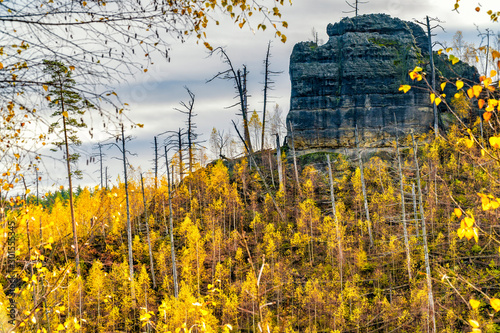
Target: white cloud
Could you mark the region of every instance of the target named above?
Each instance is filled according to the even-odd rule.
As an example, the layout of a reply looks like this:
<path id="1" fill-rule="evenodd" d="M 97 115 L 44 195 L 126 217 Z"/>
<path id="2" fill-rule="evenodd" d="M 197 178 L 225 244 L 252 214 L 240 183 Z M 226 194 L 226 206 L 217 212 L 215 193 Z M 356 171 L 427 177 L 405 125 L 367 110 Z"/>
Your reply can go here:
<path id="1" fill-rule="evenodd" d="M 235 115 L 236 109 L 225 109 L 234 102 L 233 98 L 235 93 L 231 82 L 216 81 L 205 85 L 205 81 L 226 67 L 217 56 L 207 58 L 207 50 L 201 45 L 197 45 L 194 37 L 183 43 L 172 41 L 169 63 L 159 56 L 155 57 L 147 73 L 139 73 L 117 89 L 122 100 L 130 104 L 131 111 L 130 116 L 134 121 L 145 124 L 145 129 L 137 129 L 130 132 L 137 140 L 130 142 L 130 148 L 140 155 L 134 161 L 134 166 L 142 165 L 142 169 L 146 170 L 152 167 L 152 151 L 151 144 L 154 135 L 167 130 L 175 130 L 184 124 L 184 117 L 172 109 L 179 106 L 179 101 L 188 99 L 183 86 L 188 86 L 196 95 L 195 111 L 198 115 L 197 119 L 198 131 L 204 135 L 202 139 L 208 140 L 212 127 L 224 129 L 230 128 L 230 120 L 239 118 Z M 342 17 L 354 15 L 342 12 L 351 10 L 343 0 L 295 0 L 292 6 L 287 5 L 282 9 L 283 17 L 289 24 L 289 29 L 283 30 L 289 39 L 285 45 L 274 37 L 274 33 L 270 27 L 265 32 L 259 31 L 254 33 L 246 27 L 240 29 L 227 20 L 221 20 L 221 25 L 217 27 L 213 24 L 208 33 L 209 41 L 215 47 L 224 45 L 235 66 L 239 67 L 246 64 L 250 72 L 249 90 L 251 95 L 250 108 L 260 110 L 262 98 L 262 64 L 265 54 L 268 40 L 272 40 L 272 70 L 284 72 L 276 80 L 273 102 L 280 104 L 287 112 L 290 98 L 290 85 L 288 75 L 289 56 L 295 43 L 311 39 L 313 26 L 319 33 L 320 39 L 327 40 L 326 29 L 327 24 L 338 22 Z M 474 9 L 478 2 L 462 1 L 459 13 L 452 11 L 455 0 L 387 0 L 373 0 L 360 5 L 359 14 L 378 13 L 385 13 L 407 20 L 424 20 L 426 15 L 439 18 L 447 32 L 438 32 L 437 40 L 450 40 L 457 29 L 465 30 L 465 36 L 476 37 L 474 22 L 482 29 L 488 28 L 498 29 L 498 24 L 491 23 L 485 12 L 489 9 L 500 9 L 496 0 L 481 1 L 483 9 L 478 14 Z M 122 170 L 115 166 L 112 171 L 114 179 Z M 96 179 L 94 175 L 94 180 L 86 179 L 82 184 L 88 184 Z M 260 21 L 252 21 L 254 29 Z"/>

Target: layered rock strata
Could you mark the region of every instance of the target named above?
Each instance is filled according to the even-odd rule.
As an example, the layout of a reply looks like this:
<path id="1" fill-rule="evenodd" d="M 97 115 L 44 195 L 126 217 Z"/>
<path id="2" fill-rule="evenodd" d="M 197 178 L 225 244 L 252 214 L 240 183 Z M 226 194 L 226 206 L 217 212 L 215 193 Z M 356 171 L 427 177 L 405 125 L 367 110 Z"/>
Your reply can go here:
<path id="1" fill-rule="evenodd" d="M 295 45 L 290 60 L 291 96 L 290 110 L 287 119 L 287 126 L 292 125 L 294 130 L 295 146 L 299 149 L 325 149 L 355 147 L 355 128 L 358 127 L 360 140 L 365 147 L 384 147 L 392 145 L 397 127 L 406 132 L 412 129 L 417 133 L 428 132 L 432 127 L 434 117 L 428 91 L 412 88 L 406 95 L 397 90 L 401 84 L 413 84 L 407 73 L 418 65 L 424 67 L 428 63 L 427 38 L 422 28 L 418 25 L 382 14 L 372 14 L 343 19 L 340 23 L 328 24 L 327 31 L 330 40 L 321 46 L 311 42 L 302 42 Z"/>

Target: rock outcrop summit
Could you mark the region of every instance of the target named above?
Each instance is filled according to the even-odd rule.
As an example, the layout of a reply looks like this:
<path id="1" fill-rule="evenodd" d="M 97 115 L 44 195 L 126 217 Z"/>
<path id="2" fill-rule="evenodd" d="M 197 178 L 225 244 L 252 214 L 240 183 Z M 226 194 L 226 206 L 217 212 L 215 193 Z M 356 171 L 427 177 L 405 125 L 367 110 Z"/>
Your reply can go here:
<path id="1" fill-rule="evenodd" d="M 323 46 L 312 42 L 302 42 L 295 45 L 290 60 L 291 96 L 290 109 L 287 119 L 287 126 L 293 125 L 295 147 L 299 149 L 329 149 L 355 147 L 355 127 L 357 126 L 362 146 L 376 148 L 390 146 L 395 137 L 396 121 L 398 128 L 408 131 L 412 128 L 417 134 L 429 131 L 433 125 L 433 110 L 427 90 L 411 89 L 406 95 L 398 90 L 401 84 L 412 84 L 408 74 L 417 65 L 426 68 L 429 62 L 428 39 L 422 28 L 414 23 L 405 21 L 382 14 L 372 14 L 343 19 L 337 23 L 328 25 L 327 30 L 329 39 Z M 473 80 L 477 74 L 475 68 L 462 64 L 457 66 L 466 77 Z M 451 66 L 451 63 L 438 57 L 436 68 Z"/>

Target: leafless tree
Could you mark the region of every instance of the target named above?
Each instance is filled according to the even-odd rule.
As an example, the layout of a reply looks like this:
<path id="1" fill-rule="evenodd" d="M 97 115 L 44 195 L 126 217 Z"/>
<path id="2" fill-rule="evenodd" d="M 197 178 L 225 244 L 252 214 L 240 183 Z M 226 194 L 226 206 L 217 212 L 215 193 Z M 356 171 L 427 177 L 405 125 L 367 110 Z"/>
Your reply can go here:
<path id="1" fill-rule="evenodd" d="M 271 42 L 269 40 L 266 55 L 264 62 L 264 86 L 263 90 L 264 96 L 263 106 L 262 121 L 261 145 L 261 150 L 264 150 L 265 140 L 266 113 L 268 95 L 268 91 L 273 89 L 274 80 L 272 82 L 272 76 L 279 74 L 283 72 L 271 71 L 270 68 L 270 59 L 271 55 L 270 50 L 271 46 Z"/>
<path id="2" fill-rule="evenodd" d="M 237 94 L 238 102 L 229 107 L 239 106 L 243 122 L 243 127 L 245 146 L 248 152 L 253 152 L 250 136 L 249 128 L 248 109 L 248 102 L 247 79 L 248 72 L 246 67 L 244 64 L 242 69 L 236 69 L 233 65 L 229 57 L 224 49 L 218 46 L 211 54 L 219 54 L 223 61 L 228 67 L 228 69 L 218 73 L 207 82 L 210 82 L 217 78 L 233 81 Z"/>

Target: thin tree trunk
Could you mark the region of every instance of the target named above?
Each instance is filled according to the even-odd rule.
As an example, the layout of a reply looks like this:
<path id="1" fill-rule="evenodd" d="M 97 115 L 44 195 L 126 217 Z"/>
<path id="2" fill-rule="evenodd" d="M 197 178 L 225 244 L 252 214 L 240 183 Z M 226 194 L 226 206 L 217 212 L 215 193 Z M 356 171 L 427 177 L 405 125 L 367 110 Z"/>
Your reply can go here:
<path id="1" fill-rule="evenodd" d="M 249 152 L 253 152 L 249 131 L 248 124 L 248 119 L 247 90 L 246 86 L 247 80 L 247 70 L 245 65 L 243 68 L 243 75 L 239 69 L 237 72 L 237 86 L 239 90 L 241 108 L 243 121 L 244 137 L 246 148 Z"/>
<path id="2" fill-rule="evenodd" d="M 429 257 L 428 247 L 427 240 L 426 225 L 423 204 L 421 188 L 420 175 L 417 152 L 417 145 L 414 138 L 413 133 L 411 133 L 413 143 L 414 151 L 414 156 L 416 168 L 417 183 L 419 202 L 421 219 L 422 223 L 422 228 L 424 249 L 424 253 L 426 269 L 427 281 L 428 293 L 430 317 L 432 322 L 432 331 L 433 333 L 437 332 L 436 328 L 435 311 L 434 301 L 433 296 L 431 275 Z"/>
<path id="3" fill-rule="evenodd" d="M 75 261 L 77 277 L 78 281 L 79 297 L 79 317 L 81 321 L 82 315 L 82 297 L 81 274 L 79 262 L 79 250 L 78 243 L 77 230 L 74 209 L 74 201 L 73 194 L 71 166 L 70 162 L 71 162 L 69 151 L 69 144 L 67 132 L 66 120 L 64 104 L 64 100 L 61 89 L 61 108 L 63 115 L 63 127 L 65 143 L 66 158 L 67 174 L 68 174 L 69 192 L 70 208 L 72 225 L 74 249 L 75 253 Z"/>
<path id="4" fill-rule="evenodd" d="M 355 133 L 356 135 L 356 143 L 358 154 L 358 159 L 360 171 L 360 176 L 361 180 L 362 190 L 364 201 L 364 205 L 367 222 L 368 231 L 370 244 L 370 247 L 373 247 L 373 240 L 369 210 L 367 199 L 366 188 L 364 177 L 364 171 L 363 164 L 361 156 L 361 152 L 359 148 L 358 130 L 356 125 Z"/>
<path id="5" fill-rule="evenodd" d="M 152 278 L 153 286 L 156 290 L 156 281 L 155 276 L 154 263 L 151 244 L 150 238 L 149 225 L 149 219 L 145 194 L 143 177 L 142 172 L 140 176 L 141 178 L 141 184 L 143 200 L 144 204 L 145 220 L 146 230 L 148 245 L 150 261 L 150 266 Z"/>
<path id="6" fill-rule="evenodd" d="M 265 131 L 266 117 L 267 97 L 267 93 L 269 86 L 269 73 L 270 75 L 269 68 L 270 46 L 271 42 L 269 40 L 268 44 L 267 53 L 266 51 L 265 67 L 264 76 L 265 74 L 264 88 L 263 93 L 264 93 L 262 121 L 261 145 L 261 150 L 264 150 Z"/>
<path id="7" fill-rule="evenodd" d="M 184 174 L 183 166 L 182 147 L 182 135 L 181 130 L 179 127 L 178 134 L 178 147 L 179 165 L 179 182 L 181 182 L 183 178 L 183 172 Z"/>
<path id="8" fill-rule="evenodd" d="M 283 178 L 282 163 L 281 158 L 280 141 L 279 136 L 280 135 L 276 134 L 276 147 L 277 161 L 277 165 L 279 180 L 279 188 L 280 190 L 284 190 L 283 186 Z"/>
<path id="9" fill-rule="evenodd" d="M 341 291 L 343 290 L 343 259 L 342 240 L 340 228 L 336 210 L 335 196 L 334 192 L 333 179 L 331 164 L 329 154 L 327 154 L 327 159 L 329 174 L 330 191 L 332 208 L 332 212 L 334 217 L 336 228 L 337 239 L 338 249 L 338 256 L 340 277 Z"/>
<path id="10" fill-rule="evenodd" d="M 401 201 L 402 219 L 404 235 L 405 248 L 407 260 L 407 268 L 410 282 L 412 278 L 411 267 L 411 258 L 409 245 L 406 218 L 405 200 L 404 195 L 404 187 L 402 170 L 401 159 L 397 133 L 396 135 L 396 149 L 398 164 L 398 169 L 400 181 L 400 193 Z"/>
<path id="11" fill-rule="evenodd" d="M 155 191 L 158 187 L 158 151 L 157 140 L 157 136 L 155 136 L 154 139 L 155 158 L 154 163 L 155 181 Z"/>
<path id="12" fill-rule="evenodd" d="M 430 59 L 431 73 L 431 80 L 432 92 L 436 94 L 436 88 L 435 69 L 433 57 L 432 44 L 432 40 L 431 29 L 430 25 L 429 18 L 430 17 L 426 16 L 426 20 L 429 44 L 428 45 Z M 435 137 L 437 138 L 439 134 L 438 123 L 438 115 L 437 106 L 435 102 L 433 102 L 434 122 L 434 127 Z"/>
<path id="13" fill-rule="evenodd" d="M 294 133 L 293 126 L 289 120 L 289 125 L 291 133 L 291 144 L 293 159 L 294 167 L 294 171 L 297 187 L 300 195 L 302 193 L 300 185 L 299 175 L 298 172 L 297 161 L 294 143 Z"/>
<path id="14" fill-rule="evenodd" d="M 100 180 L 101 190 L 103 187 L 103 166 L 102 159 L 103 161 L 102 150 L 102 146 L 99 142 L 98 146 L 99 150 L 100 166 Z"/>
<path id="15" fill-rule="evenodd" d="M 419 237 L 419 230 L 418 217 L 417 204 L 415 190 L 415 184 L 412 183 L 412 193 L 413 203 L 414 217 L 415 223 L 416 237 Z"/>
<path id="16" fill-rule="evenodd" d="M 170 174 L 170 170 L 168 160 L 167 149 L 165 146 L 165 155 L 167 172 L 168 188 L 169 213 L 169 219 L 170 237 L 171 247 L 172 267 L 174 287 L 174 294 L 177 299 L 178 297 L 178 285 L 177 276 L 176 261 L 174 241 L 173 234 L 173 222 L 172 197 L 171 178 Z"/>
<path id="17" fill-rule="evenodd" d="M 75 255 L 75 260 L 77 276 L 80 277 L 79 255 L 79 251 L 77 233 L 76 223 L 74 209 L 74 203 L 72 181 L 72 177 L 70 161 L 69 146 L 67 132 L 66 122 L 66 118 L 67 117 L 63 116 L 63 128 L 65 141 L 66 161 L 67 170 L 69 186 L 69 195 L 71 218 L 72 223 L 73 239 L 73 243 Z M 62 97 L 61 99 L 62 109 L 64 113 L 64 101 Z"/>
<path id="18" fill-rule="evenodd" d="M 274 178 L 272 162 L 271 153 L 269 150 L 269 154 L 268 157 L 269 159 L 270 173 L 273 187 L 275 187 L 275 183 Z"/>
<path id="19" fill-rule="evenodd" d="M 122 143 L 123 166 L 124 168 L 124 181 L 126 201 L 127 217 L 127 229 L 128 251 L 129 273 L 130 277 L 131 289 L 131 293 L 132 299 L 135 305 L 136 299 L 134 283 L 134 268 L 133 263 L 132 240 L 132 232 L 130 216 L 130 207 L 128 189 L 128 180 L 127 171 L 126 154 L 125 141 L 123 124 L 121 125 Z"/>

